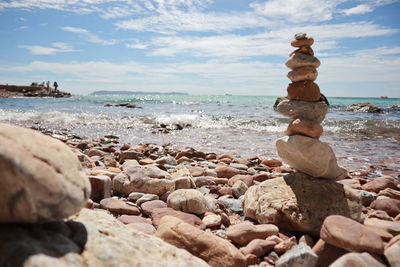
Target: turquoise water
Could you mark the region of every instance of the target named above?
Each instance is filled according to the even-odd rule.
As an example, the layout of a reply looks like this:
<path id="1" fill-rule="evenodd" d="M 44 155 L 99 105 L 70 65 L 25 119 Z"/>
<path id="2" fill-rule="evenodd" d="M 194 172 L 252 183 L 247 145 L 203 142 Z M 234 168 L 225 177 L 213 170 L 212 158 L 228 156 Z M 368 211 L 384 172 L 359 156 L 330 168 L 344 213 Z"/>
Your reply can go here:
<path id="1" fill-rule="evenodd" d="M 290 121 L 272 110 L 277 97 L 265 96 L 231 96 L 177 95 L 117 95 L 95 96 L 89 95 L 62 99 L 44 98 L 16 98 L 0 99 L 0 120 L 27 126 L 33 126 L 56 130 L 62 129 L 81 136 L 96 137 L 112 134 L 120 136 L 122 142 L 138 143 L 151 142 L 160 144 L 171 143 L 179 147 L 191 146 L 205 151 L 246 156 L 256 155 L 276 157 L 274 143 L 275 139 L 280 137 Z M 400 99 L 360 98 L 327 98 L 332 106 L 323 123 L 324 133 L 321 140 L 331 143 L 339 158 L 345 164 L 360 164 L 369 163 L 397 165 L 399 160 L 400 120 L 400 110 L 387 108 L 393 105 L 400 103 Z M 345 111 L 345 106 L 363 102 L 369 102 L 384 109 L 384 114 L 373 114 Z M 132 103 L 142 107 L 141 109 L 131 109 L 123 107 L 105 107 L 104 104 L 117 104 L 120 103 Z M 174 129 L 179 125 L 184 130 L 173 130 L 168 134 L 162 134 L 157 128 L 161 126 Z"/>

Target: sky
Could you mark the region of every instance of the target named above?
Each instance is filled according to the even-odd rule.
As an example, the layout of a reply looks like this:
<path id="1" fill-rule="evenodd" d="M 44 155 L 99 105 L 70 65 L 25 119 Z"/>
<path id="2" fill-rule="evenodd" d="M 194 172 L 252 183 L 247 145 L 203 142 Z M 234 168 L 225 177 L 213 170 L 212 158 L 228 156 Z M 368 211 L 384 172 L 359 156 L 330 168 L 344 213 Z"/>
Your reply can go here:
<path id="1" fill-rule="evenodd" d="M 185 92 L 191 94 L 218 94 L 284 96 L 290 80 L 285 76 L 289 70 L 284 64 L 293 48 L 289 44 L 296 32 L 305 32 L 315 40 L 313 47 L 316 56 L 321 61 L 316 82 L 325 96 L 356 97 L 400 97 L 400 1 L 390 0 L 284 0 L 123 0 L 0 0 L 0 84 L 28 85 L 34 82 L 57 81 L 59 89 L 76 94 L 87 94 L 99 90 L 127 90 L 132 91 Z"/>

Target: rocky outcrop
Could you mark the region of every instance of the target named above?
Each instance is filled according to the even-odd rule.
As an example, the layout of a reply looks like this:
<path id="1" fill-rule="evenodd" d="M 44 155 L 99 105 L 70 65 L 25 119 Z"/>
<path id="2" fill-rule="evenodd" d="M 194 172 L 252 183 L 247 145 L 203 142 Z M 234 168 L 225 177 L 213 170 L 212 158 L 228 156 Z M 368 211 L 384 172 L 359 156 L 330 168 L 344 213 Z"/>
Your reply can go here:
<path id="1" fill-rule="evenodd" d="M 80 162 L 68 146 L 57 140 L 32 130 L 6 124 L 0 122 L 0 186 L 1 190 L 0 205 L 0 222 L 32 223 L 53 221 L 63 219 L 76 213 L 85 205 L 90 195 L 90 182 L 81 172 Z"/>
<path id="2" fill-rule="evenodd" d="M 383 110 L 378 107 L 371 104 L 372 103 L 365 102 L 363 103 L 353 104 L 347 107 L 346 106 L 346 111 L 364 112 L 373 113 L 383 113 Z"/>
<path id="3" fill-rule="evenodd" d="M 26 86 L 6 85 L 0 85 L 0 98 L 15 97 L 54 97 L 58 98 L 63 97 L 71 97 L 71 94 L 69 93 L 57 90 L 43 86 Z"/>
<path id="4" fill-rule="evenodd" d="M 0 266 L 91 266 L 160 266 L 160 263 L 167 263 L 173 266 L 210 266 L 202 260 L 193 256 L 186 251 L 170 245 L 155 237 L 133 230 L 104 212 L 83 209 L 80 213 L 73 217 L 71 221 L 32 225 L 12 225 L 6 224 L 0 226 Z"/>
<path id="5" fill-rule="evenodd" d="M 280 177 L 271 179 L 249 188 L 245 194 L 243 204 L 245 216 L 256 220 L 260 223 L 272 223 L 283 229 L 311 234 L 317 236 L 324 220 L 327 216 L 334 214 L 339 214 L 359 221 L 361 218 L 361 213 L 362 207 L 360 198 L 357 195 L 351 188 L 327 179 L 317 179 L 302 173 L 295 173 Z"/>

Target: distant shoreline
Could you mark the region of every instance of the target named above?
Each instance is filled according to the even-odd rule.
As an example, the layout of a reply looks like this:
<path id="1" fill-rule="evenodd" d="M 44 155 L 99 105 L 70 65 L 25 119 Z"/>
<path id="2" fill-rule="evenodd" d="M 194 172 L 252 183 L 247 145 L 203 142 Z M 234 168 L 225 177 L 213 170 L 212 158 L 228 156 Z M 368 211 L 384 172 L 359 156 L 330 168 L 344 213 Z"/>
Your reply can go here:
<path id="1" fill-rule="evenodd" d="M 188 95 L 188 93 L 174 92 L 153 92 L 135 91 L 114 91 L 102 90 L 100 91 L 95 91 L 89 94 L 90 95 L 150 95 L 148 94 L 155 95 Z"/>

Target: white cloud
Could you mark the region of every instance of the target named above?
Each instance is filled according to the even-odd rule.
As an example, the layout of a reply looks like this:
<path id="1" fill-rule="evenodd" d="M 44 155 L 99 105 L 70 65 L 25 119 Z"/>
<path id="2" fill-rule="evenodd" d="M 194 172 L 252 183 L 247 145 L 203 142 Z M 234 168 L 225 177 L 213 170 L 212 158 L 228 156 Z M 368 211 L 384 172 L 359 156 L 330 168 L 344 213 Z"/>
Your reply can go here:
<path id="1" fill-rule="evenodd" d="M 144 44 L 136 43 L 132 43 L 134 44 L 126 44 L 127 49 L 128 48 L 137 49 L 143 50 L 141 49 L 147 49 L 148 47 L 148 45 Z"/>
<path id="2" fill-rule="evenodd" d="M 370 6 L 366 4 L 361 4 L 357 6 L 349 9 L 342 10 L 343 13 L 348 16 L 358 14 L 363 14 L 368 13 L 373 11 L 373 8 Z"/>
<path id="3" fill-rule="evenodd" d="M 22 45 L 18 47 L 26 49 L 33 55 L 55 55 L 59 53 L 75 52 L 79 50 L 74 50 L 71 46 L 65 43 L 58 42 L 54 42 L 51 47 L 40 46 Z"/>
<path id="4" fill-rule="evenodd" d="M 253 13 L 215 13 L 217 12 L 204 13 L 195 11 L 193 12 L 183 12 L 179 10 L 173 10 L 175 11 L 167 12 L 162 14 L 149 16 L 143 18 L 126 20 L 115 23 L 118 28 L 130 30 L 156 32 L 161 33 L 172 34 L 178 32 L 224 32 L 241 29 L 264 27 L 272 23 L 266 19 Z"/>
<path id="5" fill-rule="evenodd" d="M 92 43 L 103 45 L 113 45 L 119 42 L 119 41 L 112 39 L 114 40 L 106 40 L 102 39 L 96 35 L 91 33 L 85 29 L 73 27 L 65 26 L 67 27 L 62 27 L 62 30 L 74 33 L 76 34 L 86 41 Z"/>
<path id="6" fill-rule="evenodd" d="M 337 6 L 341 3 L 347 0 L 304 0 L 300 1 L 296 0 L 287 0 L 283 1 L 279 0 L 271 0 L 264 2 L 254 2 L 249 5 L 254 9 L 256 13 L 261 14 L 267 17 L 289 21 L 293 23 L 314 22 L 327 21 L 331 20 L 335 11 Z"/>

